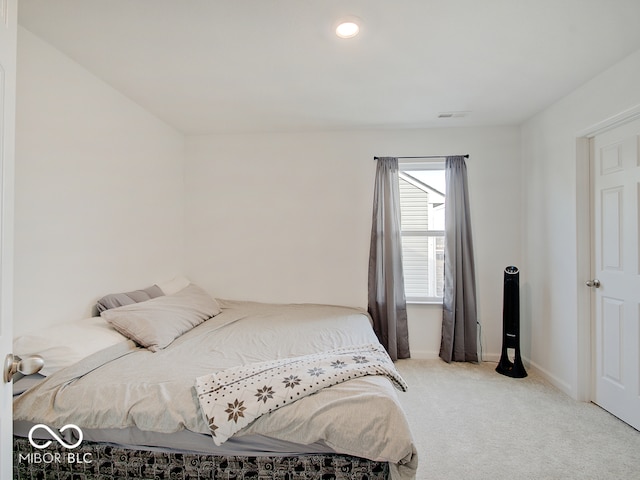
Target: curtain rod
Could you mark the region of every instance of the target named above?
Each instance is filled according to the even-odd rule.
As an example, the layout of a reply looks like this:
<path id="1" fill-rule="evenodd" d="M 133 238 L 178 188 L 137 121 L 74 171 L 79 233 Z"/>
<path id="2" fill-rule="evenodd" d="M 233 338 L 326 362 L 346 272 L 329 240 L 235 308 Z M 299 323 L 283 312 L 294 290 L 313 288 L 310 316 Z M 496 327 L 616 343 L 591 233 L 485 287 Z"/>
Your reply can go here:
<path id="1" fill-rule="evenodd" d="M 396 157 L 399 159 L 420 159 L 439 158 L 445 158 L 448 156 L 453 156 L 451 155 L 434 155 L 430 156 L 412 156 Z M 461 155 L 465 158 L 469 158 L 469 154 L 464 154 L 466 155 Z M 376 156 L 375 155 L 374 160 L 378 160 L 380 158 Z"/>

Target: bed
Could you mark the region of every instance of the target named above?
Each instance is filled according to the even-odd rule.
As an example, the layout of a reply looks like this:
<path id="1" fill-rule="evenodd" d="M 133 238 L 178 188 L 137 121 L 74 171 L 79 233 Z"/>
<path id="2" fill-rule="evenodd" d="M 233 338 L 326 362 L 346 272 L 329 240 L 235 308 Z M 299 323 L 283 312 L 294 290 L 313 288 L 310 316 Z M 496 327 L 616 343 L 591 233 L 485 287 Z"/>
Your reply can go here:
<path id="1" fill-rule="evenodd" d="M 14 392 L 14 469 L 16 478 L 86 478 L 373 479 L 409 480 L 416 477 L 417 456 L 409 425 L 397 396 L 404 383 L 375 337 L 367 314 L 363 310 L 339 306 L 299 304 L 284 305 L 214 299 L 191 283 L 175 292 L 163 292 L 130 302 L 117 302 L 73 332 L 84 329 L 85 333 L 64 333 L 61 326 L 55 334 L 84 351 L 72 354 L 73 348 L 56 351 L 71 364 L 51 365 L 40 375 L 16 381 Z M 17 354 L 39 354 L 35 338 L 25 338 Z M 205 402 L 221 395 L 220 404 L 228 407 L 222 416 Z M 303 373 L 320 384 L 314 391 L 298 397 L 308 379 Z M 276 399 L 275 391 L 285 389 L 288 400 L 266 410 Z M 355 374 L 338 378 L 351 358 Z M 257 403 L 263 410 L 250 417 L 249 404 Z M 223 380 L 231 374 L 242 377 L 247 389 L 236 380 Z M 321 385 L 329 370 L 337 380 Z M 240 403 L 222 395 L 245 395 Z M 54 340 L 51 333 L 47 349 L 55 351 Z M 223 436 L 224 423 L 235 429 Z M 310 367 L 315 360 L 325 362 L 323 367 Z"/>

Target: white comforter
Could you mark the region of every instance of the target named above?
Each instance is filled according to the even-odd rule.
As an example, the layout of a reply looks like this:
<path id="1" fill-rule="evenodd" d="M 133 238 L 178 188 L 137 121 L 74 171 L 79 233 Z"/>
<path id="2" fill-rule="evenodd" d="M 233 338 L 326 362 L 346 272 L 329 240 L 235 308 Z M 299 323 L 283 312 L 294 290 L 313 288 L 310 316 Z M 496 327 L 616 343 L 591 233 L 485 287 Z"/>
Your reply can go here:
<path id="1" fill-rule="evenodd" d="M 400 391 L 406 391 L 407 385 L 395 368 L 386 351 L 378 343 L 343 347 L 325 352 L 255 363 L 226 369 L 220 372 L 198 377 L 195 382 L 201 409 L 216 444 L 220 445 L 233 435 L 260 417 L 298 401 L 323 389 L 357 378 L 370 375 L 387 377 Z"/>
<path id="2" fill-rule="evenodd" d="M 168 433 L 185 429 L 200 433 L 211 433 L 201 413 L 194 385 L 195 378 L 235 366 L 315 353 L 346 346 L 378 343 L 366 314 L 356 309 L 318 305 L 277 305 L 246 302 L 220 301 L 223 312 L 178 338 L 165 349 L 155 353 L 137 347 L 131 342 L 110 348 L 53 375 L 14 401 L 14 420 L 44 423 L 59 428 L 70 423 L 89 429 L 137 427 L 141 430 Z M 415 478 L 417 457 L 409 426 L 392 383 L 384 376 L 366 376 L 332 386 L 259 418 L 236 434 L 257 434 L 307 445 L 322 441 L 337 452 L 390 463 L 392 479 L 402 480 Z"/>

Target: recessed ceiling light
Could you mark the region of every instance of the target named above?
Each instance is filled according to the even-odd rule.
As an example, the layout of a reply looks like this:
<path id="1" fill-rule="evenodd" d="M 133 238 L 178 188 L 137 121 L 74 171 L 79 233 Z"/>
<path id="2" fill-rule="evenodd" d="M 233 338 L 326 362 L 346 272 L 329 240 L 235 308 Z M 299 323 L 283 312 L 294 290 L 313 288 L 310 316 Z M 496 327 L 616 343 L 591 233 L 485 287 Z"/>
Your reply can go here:
<path id="1" fill-rule="evenodd" d="M 356 17 L 348 17 L 341 19 L 338 23 L 335 31 L 337 36 L 341 38 L 352 38 L 359 34 L 360 28 L 360 20 Z"/>

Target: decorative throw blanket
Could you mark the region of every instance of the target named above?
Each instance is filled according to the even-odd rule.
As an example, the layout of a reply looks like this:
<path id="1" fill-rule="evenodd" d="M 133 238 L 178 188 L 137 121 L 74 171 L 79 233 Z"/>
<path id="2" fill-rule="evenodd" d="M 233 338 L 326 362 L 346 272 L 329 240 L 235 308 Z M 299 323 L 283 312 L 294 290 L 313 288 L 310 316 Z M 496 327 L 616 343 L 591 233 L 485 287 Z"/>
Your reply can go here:
<path id="1" fill-rule="evenodd" d="M 407 385 L 397 371 L 385 350 L 379 345 L 368 344 L 358 346 L 344 347 L 326 352 L 265 362 L 255 363 L 227 369 L 220 372 L 196 378 L 196 388 L 201 409 L 216 445 L 221 445 L 230 437 L 262 415 L 268 413 L 327 387 L 352 379 L 368 375 L 382 375 L 390 379 L 396 388 L 406 392 Z"/>

